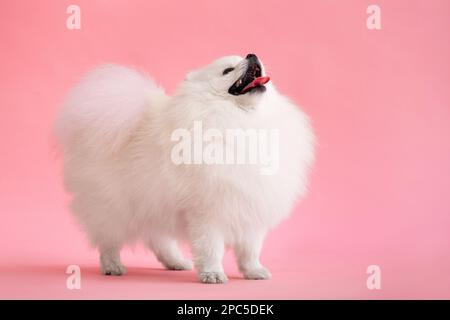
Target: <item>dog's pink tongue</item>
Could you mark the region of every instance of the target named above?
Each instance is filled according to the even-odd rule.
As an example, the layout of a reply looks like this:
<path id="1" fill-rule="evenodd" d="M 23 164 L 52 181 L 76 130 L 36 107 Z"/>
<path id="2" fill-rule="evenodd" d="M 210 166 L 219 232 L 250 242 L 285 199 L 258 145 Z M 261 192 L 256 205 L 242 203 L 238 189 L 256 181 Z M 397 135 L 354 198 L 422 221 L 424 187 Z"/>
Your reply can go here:
<path id="1" fill-rule="evenodd" d="M 269 80 L 270 82 L 270 77 L 266 76 L 262 77 L 260 77 L 256 78 L 243 89 L 242 92 L 244 93 L 255 87 L 260 86 L 266 84 Z"/>

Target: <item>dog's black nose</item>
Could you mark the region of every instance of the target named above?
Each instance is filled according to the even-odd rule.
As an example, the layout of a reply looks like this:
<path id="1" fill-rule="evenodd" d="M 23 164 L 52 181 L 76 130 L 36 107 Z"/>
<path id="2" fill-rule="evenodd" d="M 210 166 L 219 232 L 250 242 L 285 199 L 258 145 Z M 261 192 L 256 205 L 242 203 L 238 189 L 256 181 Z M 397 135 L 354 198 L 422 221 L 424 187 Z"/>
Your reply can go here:
<path id="1" fill-rule="evenodd" d="M 251 53 L 247 55 L 246 58 L 247 59 L 257 59 L 257 56 L 255 54 L 251 54 Z"/>

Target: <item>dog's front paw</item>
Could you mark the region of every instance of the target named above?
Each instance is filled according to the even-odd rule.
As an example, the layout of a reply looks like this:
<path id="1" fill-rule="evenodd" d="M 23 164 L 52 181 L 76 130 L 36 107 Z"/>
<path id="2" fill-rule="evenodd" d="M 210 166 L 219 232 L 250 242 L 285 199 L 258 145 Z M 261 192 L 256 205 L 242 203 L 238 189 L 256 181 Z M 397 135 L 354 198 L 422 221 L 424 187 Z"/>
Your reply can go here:
<path id="1" fill-rule="evenodd" d="M 246 270 L 243 272 L 244 276 L 245 279 L 256 280 L 262 280 L 269 279 L 271 278 L 271 274 L 268 269 L 267 269 L 264 267 L 259 267 L 255 268 Z"/>
<path id="2" fill-rule="evenodd" d="M 118 263 L 113 261 L 109 261 L 106 263 L 102 263 L 101 267 L 101 271 L 103 275 L 109 275 L 120 276 L 126 274 L 126 268 L 120 263 Z"/>
<path id="3" fill-rule="evenodd" d="M 222 283 L 226 283 L 228 280 L 227 276 L 222 272 L 200 272 L 199 274 L 199 278 L 201 282 L 206 283 L 212 283 L 216 284 Z"/>

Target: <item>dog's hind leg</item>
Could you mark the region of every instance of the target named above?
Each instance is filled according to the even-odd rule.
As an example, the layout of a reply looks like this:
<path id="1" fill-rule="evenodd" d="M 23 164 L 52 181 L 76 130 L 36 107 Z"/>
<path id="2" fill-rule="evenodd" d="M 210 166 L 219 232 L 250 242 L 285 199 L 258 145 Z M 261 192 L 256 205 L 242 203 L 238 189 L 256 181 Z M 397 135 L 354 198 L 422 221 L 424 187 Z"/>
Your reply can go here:
<path id="1" fill-rule="evenodd" d="M 117 276 L 126 274 L 126 269 L 123 265 L 120 259 L 120 247 L 113 245 L 99 245 L 101 272 L 105 275 L 115 275 Z"/>
<path id="2" fill-rule="evenodd" d="M 149 237 L 148 243 L 148 247 L 153 251 L 157 258 L 167 269 L 172 270 L 189 270 L 193 268 L 192 262 L 188 259 L 184 258 L 179 248 L 175 239 L 170 238 L 166 236 L 159 236 L 153 235 Z"/>
<path id="3" fill-rule="evenodd" d="M 73 212 L 83 227 L 92 245 L 98 249 L 100 254 L 100 265 L 101 273 L 105 275 L 122 275 L 126 273 L 126 269 L 121 262 L 120 257 L 120 250 L 124 242 L 125 236 L 121 221 L 117 221 L 110 216 L 118 215 L 113 206 L 103 199 L 90 195 L 84 194 L 80 194 L 73 198 L 71 206 Z"/>

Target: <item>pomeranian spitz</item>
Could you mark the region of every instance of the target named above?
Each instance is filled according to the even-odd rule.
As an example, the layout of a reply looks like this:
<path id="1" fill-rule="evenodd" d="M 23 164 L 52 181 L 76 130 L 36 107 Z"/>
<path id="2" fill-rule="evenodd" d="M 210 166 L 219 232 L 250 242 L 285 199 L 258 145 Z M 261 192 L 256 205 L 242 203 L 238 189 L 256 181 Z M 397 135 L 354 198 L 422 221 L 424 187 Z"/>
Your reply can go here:
<path id="1" fill-rule="evenodd" d="M 234 251 L 240 271 L 246 279 L 269 279 L 272 275 L 258 260 L 267 231 L 288 216 L 295 202 L 305 193 L 308 171 L 314 157 L 314 137 L 309 118 L 291 101 L 279 93 L 269 80 L 262 63 L 254 53 L 245 57 L 227 56 L 188 74 L 172 96 L 168 96 L 153 80 L 136 71 L 117 65 L 102 66 L 89 73 L 69 94 L 56 123 L 56 133 L 64 159 L 64 180 L 67 191 L 72 194 L 71 210 L 87 235 L 91 244 L 99 250 L 101 270 L 104 275 L 121 275 L 127 272 L 120 259 L 120 250 L 124 245 L 142 241 L 165 267 L 172 270 L 192 269 L 192 262 L 184 258 L 177 245 L 178 241 L 186 241 L 190 244 L 194 263 L 200 281 L 206 283 L 223 283 L 228 280 L 221 263 L 226 246 Z"/>

